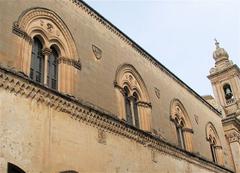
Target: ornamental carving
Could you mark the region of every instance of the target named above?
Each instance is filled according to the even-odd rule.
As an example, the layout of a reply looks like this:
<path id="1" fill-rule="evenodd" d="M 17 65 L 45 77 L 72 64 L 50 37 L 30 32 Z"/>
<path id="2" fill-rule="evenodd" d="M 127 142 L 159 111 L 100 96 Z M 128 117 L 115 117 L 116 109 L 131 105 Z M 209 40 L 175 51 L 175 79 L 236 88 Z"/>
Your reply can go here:
<path id="1" fill-rule="evenodd" d="M 160 90 L 159 89 L 155 87 L 154 89 L 156 97 L 159 99 L 160 99 Z"/>
<path id="2" fill-rule="evenodd" d="M 151 150 L 151 157 L 153 162 L 157 163 L 156 152 L 157 151 Z"/>
<path id="3" fill-rule="evenodd" d="M 183 105 L 180 101 L 181 100 L 175 99 L 174 98 L 171 102 L 170 109 L 170 119 L 175 122 L 177 120 L 179 121 L 177 122 L 183 121 L 185 126 L 185 128 L 193 129 L 192 128 L 192 124 L 190 120 L 187 112 Z"/>
<path id="4" fill-rule="evenodd" d="M 20 57 L 22 58 L 21 63 L 22 67 L 22 71 L 27 74 L 29 73 L 29 60 L 31 55 L 27 53 L 31 48 L 31 44 L 33 37 L 38 36 L 38 34 L 47 46 L 56 45 L 60 50 L 61 56 L 67 57 L 73 61 L 77 61 L 80 62 L 74 40 L 69 30 L 65 24 L 58 15 L 54 12 L 50 10 L 43 8 L 34 8 L 27 10 L 21 15 L 17 21 L 13 23 L 12 32 L 24 39 L 21 42 L 21 47 L 19 48 L 20 52 Z M 23 41 L 25 40 L 29 42 Z"/>
<path id="5" fill-rule="evenodd" d="M 104 26 L 108 31 L 114 34 L 120 38 L 124 43 L 132 48 L 140 55 L 144 58 L 161 71 L 162 71 L 170 77 L 175 81 L 185 88 L 186 88 L 187 91 L 194 96 L 212 111 L 218 115 L 221 116 L 221 114 L 208 104 L 208 102 L 203 99 L 190 88 L 185 84 L 181 81 L 173 74 L 154 58 L 128 38 L 128 37 L 121 32 L 114 26 L 97 13 L 91 8 L 83 2 L 79 0 L 68 0 L 71 2 L 81 9 L 84 12 L 97 22 Z"/>
<path id="6" fill-rule="evenodd" d="M 79 59 L 77 60 L 72 59 L 65 57 L 59 57 L 58 60 L 59 65 L 61 63 L 70 65 L 74 67 L 79 70 L 81 70 L 81 64 Z"/>
<path id="7" fill-rule="evenodd" d="M 216 145 L 217 146 L 221 146 L 220 138 L 219 137 L 217 133 L 217 131 L 214 126 L 211 122 L 208 122 L 206 126 L 206 137 L 207 139 L 210 143 L 214 141 Z"/>
<path id="8" fill-rule="evenodd" d="M 140 75 L 132 65 L 128 64 L 122 64 L 117 70 L 115 78 L 114 85 L 117 90 L 117 92 L 119 99 L 119 118 L 122 119 L 127 119 L 124 98 L 125 100 L 125 95 L 127 92 L 127 97 L 131 100 L 129 104 L 133 104 L 134 98 L 137 98 L 137 110 L 138 114 L 137 116 L 137 120 L 139 123 L 139 127 L 143 130 L 150 131 L 151 127 L 151 104 L 149 101 L 149 97 L 147 89 L 143 80 Z M 135 115 L 131 115 L 133 120 L 135 120 Z"/>
<path id="9" fill-rule="evenodd" d="M 8 70 L 0 66 L 0 90 L 8 92 L 12 94 L 16 97 L 20 96 L 38 102 L 38 103 L 49 107 L 52 109 L 69 114 L 73 119 L 97 129 L 104 129 L 104 133 L 108 132 L 114 135 L 121 136 L 134 141 L 141 145 L 147 145 L 151 149 L 158 153 L 169 155 L 178 159 L 185 160 L 190 163 L 197 165 L 213 172 L 221 172 L 228 173 L 229 171 L 222 168 L 207 161 L 202 158 L 201 159 L 197 156 L 193 156 L 177 148 L 163 140 L 155 137 L 148 133 L 130 128 L 126 126 L 125 122 L 122 121 L 116 118 L 118 116 L 111 115 L 97 107 L 86 103 L 64 94 L 54 92 L 43 86 L 41 86 L 30 81 L 17 72 Z M 99 136 L 104 137 L 101 131 Z"/>
<path id="10" fill-rule="evenodd" d="M 97 60 L 100 60 L 102 57 L 102 50 L 96 46 L 94 45 L 92 45 L 92 50 Z"/>
<path id="11" fill-rule="evenodd" d="M 199 124 L 199 116 L 195 114 L 194 113 L 194 118 L 196 123 Z"/>
<path id="12" fill-rule="evenodd" d="M 103 130 L 99 129 L 98 132 L 98 142 L 102 144 L 106 144 L 106 132 Z"/>
<path id="13" fill-rule="evenodd" d="M 239 132 L 235 131 L 231 131 L 227 133 L 226 136 L 229 142 L 229 143 L 238 142 L 240 143 L 240 136 Z"/>

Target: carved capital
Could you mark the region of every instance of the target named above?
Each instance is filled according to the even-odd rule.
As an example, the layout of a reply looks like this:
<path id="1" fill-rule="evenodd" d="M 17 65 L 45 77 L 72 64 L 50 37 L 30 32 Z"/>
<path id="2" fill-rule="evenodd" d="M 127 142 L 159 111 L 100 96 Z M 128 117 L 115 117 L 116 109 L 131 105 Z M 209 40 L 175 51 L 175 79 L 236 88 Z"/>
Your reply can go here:
<path id="1" fill-rule="evenodd" d="M 43 55 L 47 55 L 47 56 L 51 54 L 52 50 L 49 48 L 46 47 L 42 49 L 42 53 Z"/>
<path id="2" fill-rule="evenodd" d="M 151 103 L 146 102 L 142 101 L 138 101 L 137 104 L 137 105 L 141 107 L 151 108 L 152 107 Z"/>
<path id="3" fill-rule="evenodd" d="M 227 133 L 226 136 L 230 144 L 231 143 L 236 142 L 240 142 L 240 134 L 236 131 L 231 131 Z"/>

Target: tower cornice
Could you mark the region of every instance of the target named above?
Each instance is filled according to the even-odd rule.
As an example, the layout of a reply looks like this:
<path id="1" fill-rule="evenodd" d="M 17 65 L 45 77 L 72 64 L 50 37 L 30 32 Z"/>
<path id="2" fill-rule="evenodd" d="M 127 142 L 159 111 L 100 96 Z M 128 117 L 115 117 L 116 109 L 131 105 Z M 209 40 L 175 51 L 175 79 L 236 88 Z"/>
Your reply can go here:
<path id="1" fill-rule="evenodd" d="M 231 64 L 233 65 L 226 66 L 225 68 L 219 69 L 215 68 L 211 70 L 213 72 L 209 73 L 211 74 L 207 76 L 208 78 L 208 79 L 212 80 L 217 77 L 225 73 L 231 72 L 232 70 L 233 74 L 235 72 L 240 74 L 240 70 L 238 66 L 235 64 Z"/>

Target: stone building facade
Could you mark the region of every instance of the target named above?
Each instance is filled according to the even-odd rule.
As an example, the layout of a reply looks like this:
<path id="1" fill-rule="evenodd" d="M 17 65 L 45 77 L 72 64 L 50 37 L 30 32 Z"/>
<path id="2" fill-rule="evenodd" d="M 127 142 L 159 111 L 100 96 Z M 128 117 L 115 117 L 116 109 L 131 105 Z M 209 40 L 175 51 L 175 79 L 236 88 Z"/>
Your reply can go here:
<path id="1" fill-rule="evenodd" d="M 212 84 L 216 101 L 211 97 L 201 97 L 176 76 L 112 24 L 85 3 L 79 0 L 28 0 L 22 1 L 14 0 L 8 1 L 0 0 L 0 150 L 0 172 L 7 173 L 72 173 L 105 172 L 114 173 L 137 172 L 160 172 L 173 173 L 177 172 L 196 173 L 225 173 L 240 172 L 239 119 L 239 101 L 240 93 L 239 68 L 228 59 L 227 52 L 216 43 L 217 47 L 214 52 L 215 66 L 210 72 L 209 78 Z"/>

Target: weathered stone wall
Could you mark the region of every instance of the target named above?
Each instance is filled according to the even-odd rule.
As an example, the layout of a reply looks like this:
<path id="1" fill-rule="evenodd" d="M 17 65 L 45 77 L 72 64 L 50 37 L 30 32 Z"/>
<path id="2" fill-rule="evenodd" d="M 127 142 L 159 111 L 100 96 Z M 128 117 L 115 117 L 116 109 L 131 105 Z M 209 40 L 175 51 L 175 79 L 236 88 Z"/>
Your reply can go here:
<path id="1" fill-rule="evenodd" d="M 186 153 L 173 146 L 153 137 L 146 133 L 126 126 L 120 121 L 85 105 L 70 98 L 50 91 L 20 78 L 10 73 L 2 71 L 0 75 L 0 172 L 6 173 L 7 161 L 17 165 L 27 172 L 32 173 L 55 173 L 66 170 L 75 170 L 79 172 L 107 172 L 111 173 L 130 172 L 166 172 L 173 173 L 184 172 L 188 173 L 193 172 L 203 173 L 220 172 L 232 172 L 189 153 Z M 105 132 L 101 133 L 102 129 Z"/>
<path id="2" fill-rule="evenodd" d="M 115 74 L 118 67 L 124 63 L 132 64 L 140 74 L 146 85 L 152 106 L 151 117 L 152 115 L 152 128 L 156 130 L 170 143 L 177 145 L 176 129 L 174 125 L 170 120 L 170 101 L 177 97 L 183 104 L 189 116 L 193 126 L 193 153 L 197 153 L 211 161 L 211 155 L 208 141 L 206 139 L 205 126 L 209 121 L 213 123 L 219 135 L 223 149 L 224 159 L 224 164 L 226 167 L 233 168 L 231 155 L 224 136 L 220 117 L 193 94 L 181 82 L 177 81 L 173 75 L 168 73 L 164 68 L 159 68 L 138 52 L 125 37 L 117 35 L 117 31 L 103 20 L 88 10 L 88 12 L 79 6 L 69 0 L 42 0 L 34 1 L 30 0 L 20 1 L 14 0 L 8 1 L 0 0 L 0 21 L 1 25 L 0 40 L 0 63 L 11 68 L 18 68 L 17 64 L 19 57 L 20 38 L 11 32 L 13 24 L 24 11 L 30 8 L 39 7 L 47 8 L 58 14 L 68 27 L 74 39 L 82 66 L 82 69 L 74 76 L 76 89 L 72 95 L 83 100 L 87 101 L 112 113 L 118 115 L 118 104 L 113 83 L 115 79 Z M 44 166 L 48 168 L 50 163 L 45 160 L 49 159 L 53 166 L 52 171 L 60 171 L 55 168 L 63 166 L 72 167 L 71 163 L 77 163 L 79 166 L 78 170 L 89 167 L 92 171 L 100 169 L 102 171 L 112 171 L 119 168 L 120 172 L 129 169 L 129 171 L 147 170 L 148 167 L 152 172 L 169 159 L 162 158 L 167 156 L 158 155 L 160 161 L 156 164 L 151 162 L 151 159 L 145 159 L 145 155 L 150 157 L 150 150 L 132 142 L 117 136 L 107 135 L 108 140 L 107 145 L 100 145 L 95 140 L 97 133 L 96 129 L 81 125 L 80 123 L 71 119 L 66 115 L 52 110 L 39 104 L 34 103 L 18 97 L 14 97 L 2 91 L 1 98 L 10 98 L 6 100 L 1 99 L 2 104 L 1 115 L 3 127 L 5 131 L 0 132 L 5 135 L 0 139 L 7 139 L 9 145 L 15 145 L 12 150 L 7 146 L 4 157 L 14 160 L 18 156 L 17 152 L 21 152 L 27 155 L 27 151 L 29 150 L 28 160 L 18 161 L 23 168 L 30 171 L 30 163 L 35 163 L 34 168 L 40 171 Z M 193 170 L 197 169 L 201 172 L 200 168 L 194 167 L 190 164 L 180 164 L 184 162 L 177 159 L 171 158 L 172 162 L 165 163 L 171 165 L 168 169 L 175 169 L 172 164 L 182 165 L 183 166 L 177 166 L 177 170 L 184 170 L 188 167 Z M 92 50 L 92 45 L 99 47 L 102 51 L 102 58 L 99 60 L 96 59 Z M 134 154 L 130 154 L 130 160 L 139 160 L 135 163 L 131 163 L 125 160 L 129 148 L 136 148 L 138 145 L 139 149 L 133 150 Z M 155 88 L 160 89 L 160 99 L 156 98 Z M 116 144 L 122 140 L 125 145 Z M 108 164 L 105 168 L 99 165 Z M 7 157 L 11 152 L 13 157 Z M 113 163 L 118 161 L 119 165 Z M 12 130 L 11 134 L 6 133 Z M 14 106 L 16 111 L 13 113 Z M 28 144 L 24 141 L 30 141 Z M 170 173 L 175 171 L 169 170 Z M 15 129 L 19 129 L 14 133 Z M 69 135 L 77 133 L 72 136 Z M 69 161 L 64 162 L 65 159 Z M 98 145 L 100 150 L 97 149 Z"/>

